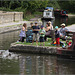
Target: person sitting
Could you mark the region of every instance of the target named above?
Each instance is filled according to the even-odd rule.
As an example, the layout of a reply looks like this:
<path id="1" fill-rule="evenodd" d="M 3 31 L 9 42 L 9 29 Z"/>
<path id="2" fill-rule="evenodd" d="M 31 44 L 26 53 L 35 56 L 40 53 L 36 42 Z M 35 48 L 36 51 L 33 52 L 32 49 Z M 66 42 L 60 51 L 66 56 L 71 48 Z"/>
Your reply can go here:
<path id="1" fill-rule="evenodd" d="M 46 42 L 47 38 L 50 34 L 50 30 L 51 28 L 49 24 L 47 22 L 46 25 L 45 32 L 46 30 L 45 39 Z"/>
<path id="2" fill-rule="evenodd" d="M 62 37 L 66 39 L 66 32 L 68 32 L 70 31 L 66 28 L 64 23 L 62 23 L 61 26 L 60 31 L 59 29 L 61 39 Z"/>
<path id="3" fill-rule="evenodd" d="M 45 42 L 48 36 L 52 35 L 54 34 L 51 34 L 51 30 L 53 30 L 53 26 L 51 22 L 50 20 L 47 24 L 46 22 L 46 29 L 45 27 L 46 32 L 45 37 Z M 53 39 L 53 36 L 52 37 Z"/>
<path id="4" fill-rule="evenodd" d="M 55 30 L 53 28 L 52 22 L 50 20 L 48 23 L 50 26 L 50 35 L 52 39 L 53 42 L 55 39 L 55 35 L 54 37 Z"/>

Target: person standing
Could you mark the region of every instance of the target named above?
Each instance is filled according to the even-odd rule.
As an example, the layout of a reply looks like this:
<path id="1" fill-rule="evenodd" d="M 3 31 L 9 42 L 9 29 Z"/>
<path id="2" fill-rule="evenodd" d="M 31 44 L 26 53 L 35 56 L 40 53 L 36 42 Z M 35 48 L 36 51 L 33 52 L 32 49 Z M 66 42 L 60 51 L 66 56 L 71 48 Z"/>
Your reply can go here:
<path id="1" fill-rule="evenodd" d="M 45 43 L 45 40 L 44 39 L 46 31 L 45 30 L 43 25 L 42 24 L 40 31 L 39 30 L 40 37 L 39 41 L 40 39 L 40 46 L 42 46 L 42 42 L 44 47 Z"/>
<path id="2" fill-rule="evenodd" d="M 23 42 L 24 42 L 24 40 L 26 36 L 25 32 L 27 28 L 27 27 L 26 23 L 24 23 L 20 33 L 19 36 L 20 36 L 20 40 L 18 41 Z"/>
<path id="3" fill-rule="evenodd" d="M 32 31 L 33 29 L 33 39 L 32 43 L 33 45 L 35 38 L 36 40 L 36 45 L 38 45 L 39 35 L 39 31 L 40 29 L 37 23 L 38 22 L 35 22 L 35 26 L 34 24 Z"/>
<path id="4" fill-rule="evenodd" d="M 33 29 L 33 23 L 31 21 L 30 26 L 31 24 L 31 29 Z"/>
<path id="5" fill-rule="evenodd" d="M 55 26 L 55 34 L 56 42 L 56 46 L 59 47 L 60 45 L 60 34 L 58 30 L 58 26 Z"/>

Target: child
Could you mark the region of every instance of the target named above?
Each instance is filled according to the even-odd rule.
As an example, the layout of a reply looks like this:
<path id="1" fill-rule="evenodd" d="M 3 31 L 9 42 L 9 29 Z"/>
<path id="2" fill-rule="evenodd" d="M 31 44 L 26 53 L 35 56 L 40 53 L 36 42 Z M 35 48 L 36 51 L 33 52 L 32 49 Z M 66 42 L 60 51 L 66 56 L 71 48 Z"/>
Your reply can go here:
<path id="1" fill-rule="evenodd" d="M 40 46 L 42 46 L 42 42 L 44 47 L 44 43 L 45 39 L 44 41 L 45 33 L 46 33 L 43 26 L 42 24 L 40 31 L 39 30 L 40 36 Z"/>
<path id="2" fill-rule="evenodd" d="M 60 34 L 58 30 L 58 26 L 55 26 L 55 34 L 56 42 L 56 46 L 59 47 L 60 45 Z"/>
<path id="3" fill-rule="evenodd" d="M 30 26 L 31 24 L 31 29 L 33 29 L 33 23 L 31 21 Z"/>
<path id="4" fill-rule="evenodd" d="M 24 40 L 26 36 L 25 31 L 26 31 L 26 27 L 27 27 L 26 23 L 24 23 L 19 36 L 20 36 L 20 40 L 18 41 L 23 42 L 24 42 Z"/>

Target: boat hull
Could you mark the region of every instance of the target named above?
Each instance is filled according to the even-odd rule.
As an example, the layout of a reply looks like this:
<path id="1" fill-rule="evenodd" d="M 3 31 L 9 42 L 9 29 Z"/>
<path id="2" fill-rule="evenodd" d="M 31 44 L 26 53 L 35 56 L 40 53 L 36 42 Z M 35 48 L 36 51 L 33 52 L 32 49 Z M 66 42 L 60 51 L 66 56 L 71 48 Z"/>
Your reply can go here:
<path id="1" fill-rule="evenodd" d="M 75 51 L 70 49 L 57 48 L 57 55 L 66 57 L 70 58 L 74 58 L 75 60 Z"/>
<path id="2" fill-rule="evenodd" d="M 67 11 L 64 11 L 67 13 L 62 13 L 65 12 L 61 10 L 58 10 L 54 11 L 55 18 L 56 16 L 63 17 L 68 17 Z"/>
<path id="3" fill-rule="evenodd" d="M 47 18 L 42 17 L 41 20 L 51 20 L 55 19 L 55 17 Z"/>

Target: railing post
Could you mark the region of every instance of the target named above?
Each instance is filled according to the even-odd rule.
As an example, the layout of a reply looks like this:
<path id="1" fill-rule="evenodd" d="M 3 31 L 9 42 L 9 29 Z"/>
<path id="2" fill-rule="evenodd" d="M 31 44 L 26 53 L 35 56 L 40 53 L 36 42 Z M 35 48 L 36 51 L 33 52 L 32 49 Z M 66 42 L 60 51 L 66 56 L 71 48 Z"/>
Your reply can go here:
<path id="1" fill-rule="evenodd" d="M 74 50 L 75 50 L 75 32 L 73 32 L 72 41 L 72 45 L 71 49 Z"/>

